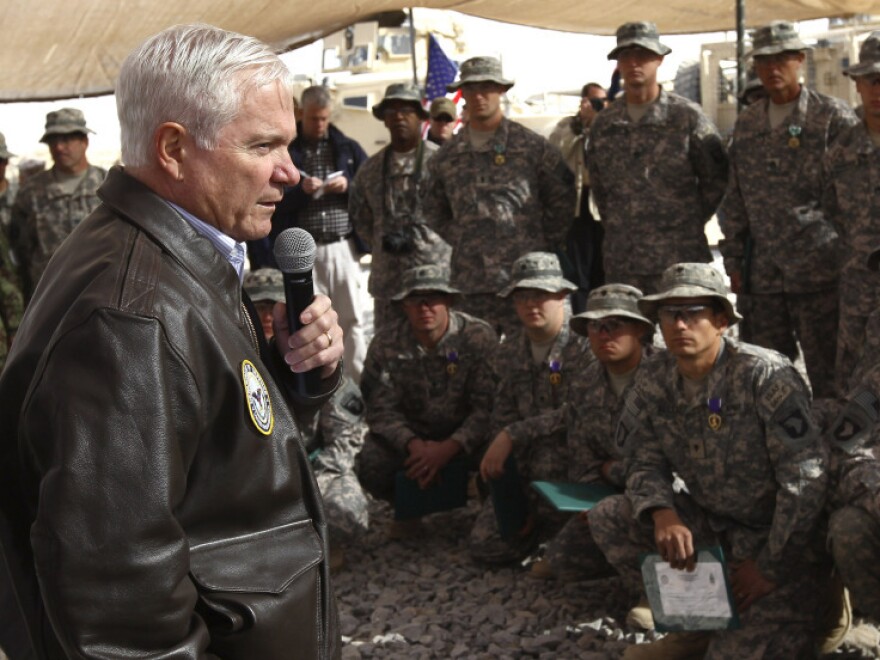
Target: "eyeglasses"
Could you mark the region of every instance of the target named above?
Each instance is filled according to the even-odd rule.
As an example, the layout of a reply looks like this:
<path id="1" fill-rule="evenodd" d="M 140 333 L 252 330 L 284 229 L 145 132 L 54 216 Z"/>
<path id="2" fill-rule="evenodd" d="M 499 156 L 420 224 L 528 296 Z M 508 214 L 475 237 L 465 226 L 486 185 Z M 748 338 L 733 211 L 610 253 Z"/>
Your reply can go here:
<path id="1" fill-rule="evenodd" d="M 702 313 L 713 308 L 709 305 L 693 304 L 691 305 L 667 305 L 659 307 L 658 312 L 658 317 L 661 323 L 669 324 L 673 324 L 680 319 L 687 325 L 693 324 Z"/>
<path id="2" fill-rule="evenodd" d="M 385 117 L 389 117 L 393 116 L 397 114 L 406 115 L 412 115 L 417 113 L 417 109 L 412 105 L 403 105 L 386 107 L 383 113 Z"/>
<path id="3" fill-rule="evenodd" d="M 587 325 L 588 332 L 592 334 L 599 334 L 604 332 L 610 335 L 614 335 L 622 331 L 625 327 L 629 325 L 629 320 L 618 317 L 606 317 L 606 318 L 594 320 L 588 320 Z"/>
<path id="4" fill-rule="evenodd" d="M 799 58 L 801 53 L 798 51 L 785 51 L 780 53 L 764 55 L 758 55 L 754 57 L 754 63 L 756 67 L 764 67 L 774 65 L 782 65 Z"/>
<path id="5" fill-rule="evenodd" d="M 552 292 L 536 289 L 519 289 L 514 291 L 512 297 L 516 304 L 540 304 L 548 300 L 554 295 Z"/>
<path id="6" fill-rule="evenodd" d="M 607 101 L 607 97 L 592 97 L 594 98 L 589 98 L 589 102 L 594 111 L 599 112 L 605 108 Z"/>
<path id="7" fill-rule="evenodd" d="M 449 295 L 439 292 L 432 293 L 424 293 L 408 296 L 402 300 L 404 306 L 414 308 L 425 306 L 431 307 L 445 303 L 448 299 Z"/>

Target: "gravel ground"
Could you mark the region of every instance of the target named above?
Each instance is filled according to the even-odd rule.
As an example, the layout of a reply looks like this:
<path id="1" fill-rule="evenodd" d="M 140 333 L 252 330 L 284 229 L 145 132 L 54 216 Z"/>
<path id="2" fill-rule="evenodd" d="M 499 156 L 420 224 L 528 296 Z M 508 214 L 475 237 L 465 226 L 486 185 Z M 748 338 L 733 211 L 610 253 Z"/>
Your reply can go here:
<path id="1" fill-rule="evenodd" d="M 340 610 L 344 660 L 363 658 L 456 659 L 523 658 L 600 660 L 620 657 L 627 645 L 656 639 L 654 633 L 643 634 L 627 630 L 623 622 L 630 603 L 617 578 L 572 582 L 534 580 L 523 567 L 493 568 L 475 564 L 467 553 L 468 531 L 478 508 L 474 501 L 467 508 L 426 517 L 424 536 L 403 541 L 389 540 L 387 530 L 393 514 L 385 503 L 371 503 L 371 530 L 359 543 L 345 548 L 346 566 L 333 577 Z M 848 643 L 830 659 L 877 657 L 878 627 L 864 625 L 859 627 L 863 650 Z"/>

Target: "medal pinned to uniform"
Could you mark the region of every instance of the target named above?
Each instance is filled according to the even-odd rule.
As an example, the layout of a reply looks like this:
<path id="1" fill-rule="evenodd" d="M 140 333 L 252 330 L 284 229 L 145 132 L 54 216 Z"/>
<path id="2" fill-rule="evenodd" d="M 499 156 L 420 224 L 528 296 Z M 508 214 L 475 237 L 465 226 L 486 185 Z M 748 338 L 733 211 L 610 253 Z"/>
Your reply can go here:
<path id="1" fill-rule="evenodd" d="M 708 426 L 714 431 L 718 431 L 722 425 L 722 419 L 720 414 L 722 403 L 722 398 L 710 398 L 708 401 L 708 406 L 710 413 L 708 417 Z"/>
<path id="2" fill-rule="evenodd" d="M 790 136 L 788 142 L 789 148 L 799 148 L 800 144 L 801 144 L 799 135 L 800 136 L 802 132 L 802 126 L 792 124 L 788 128 L 788 132 Z"/>
<path id="3" fill-rule="evenodd" d="M 247 407 L 252 421 L 258 431 L 264 435 L 270 435 L 274 426 L 274 417 L 267 386 L 261 375 L 254 364 L 248 360 L 243 360 L 241 367 L 242 379 Z"/>
<path id="4" fill-rule="evenodd" d="M 494 147 L 495 154 L 494 161 L 496 165 L 501 166 L 506 162 L 505 153 L 506 149 L 505 145 L 501 144 L 495 144 Z"/>
<path id="5" fill-rule="evenodd" d="M 557 360 L 554 359 L 549 362 L 550 375 L 549 378 L 551 384 L 555 386 L 559 385 L 562 381 L 561 368 L 561 363 Z"/>
<path id="6" fill-rule="evenodd" d="M 458 367 L 459 356 L 456 350 L 452 349 L 453 350 L 448 351 L 446 355 L 447 362 L 446 369 L 448 375 L 452 376 L 457 373 Z"/>

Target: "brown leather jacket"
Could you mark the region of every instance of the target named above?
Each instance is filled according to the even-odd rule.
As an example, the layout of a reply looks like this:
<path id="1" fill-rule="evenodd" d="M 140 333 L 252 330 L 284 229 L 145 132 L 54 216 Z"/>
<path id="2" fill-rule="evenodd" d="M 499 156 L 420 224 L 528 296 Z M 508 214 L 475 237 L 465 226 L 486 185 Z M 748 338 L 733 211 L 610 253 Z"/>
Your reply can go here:
<path id="1" fill-rule="evenodd" d="M 157 196 L 118 167 L 113 169 L 99 191 L 103 203 L 61 246 L 36 290 L 0 381 L 0 502 L 4 550 L 37 657 L 218 658 L 327 658 L 339 656 L 337 617 L 325 556 L 326 526 L 318 492 L 301 444 L 282 370 L 273 364 L 259 328 L 247 317 L 236 273 L 214 247 Z M 319 405 L 335 387 L 339 369 L 320 398 L 300 404 Z M 265 392 L 269 398 L 272 418 L 265 414 Z"/>

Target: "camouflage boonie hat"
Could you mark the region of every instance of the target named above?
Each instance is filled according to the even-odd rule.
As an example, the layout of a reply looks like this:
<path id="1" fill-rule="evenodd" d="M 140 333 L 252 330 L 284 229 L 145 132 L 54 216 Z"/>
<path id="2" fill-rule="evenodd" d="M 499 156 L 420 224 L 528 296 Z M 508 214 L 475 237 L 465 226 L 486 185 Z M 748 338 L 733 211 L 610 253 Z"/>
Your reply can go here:
<path id="1" fill-rule="evenodd" d="M 402 276 L 402 287 L 396 295 L 392 296 L 392 300 L 397 301 L 402 300 L 414 292 L 419 291 L 435 291 L 453 295 L 461 292 L 450 286 L 450 273 L 448 267 L 435 264 L 429 264 L 407 269 Z"/>
<path id="2" fill-rule="evenodd" d="M 752 32 L 752 40 L 753 50 L 745 56 L 750 57 L 766 55 L 772 55 L 788 51 L 798 51 L 811 50 L 812 47 L 801 41 L 793 23 L 788 21 L 773 21 L 769 25 L 758 28 Z"/>
<path id="3" fill-rule="evenodd" d="M 880 73 L 880 31 L 873 31 L 865 40 L 860 47 L 858 63 L 844 70 L 844 74 L 851 77 L 855 77 L 873 74 Z"/>
<path id="4" fill-rule="evenodd" d="M 742 319 L 728 298 L 729 290 L 721 273 L 710 264 L 700 263 L 678 263 L 667 268 L 662 275 L 660 293 L 643 297 L 638 303 L 638 307 L 646 317 L 657 320 L 657 310 L 661 302 L 674 298 L 696 298 L 711 297 L 721 301 L 727 314 L 730 326 Z"/>
<path id="5" fill-rule="evenodd" d="M 508 297 L 516 288 L 535 289 L 551 292 L 572 291 L 577 289 L 576 285 L 563 277 L 559 259 L 555 254 L 547 252 L 530 252 L 518 258 L 513 264 L 511 271 L 511 283 L 498 293 L 498 297 Z"/>
<path id="6" fill-rule="evenodd" d="M 16 154 L 9 152 L 7 146 L 5 135 L 0 131 L 0 159 L 8 160 L 10 158 L 15 156 Z"/>
<path id="7" fill-rule="evenodd" d="M 56 135 L 65 135 L 75 133 L 81 133 L 84 135 L 95 132 L 87 128 L 85 119 L 81 110 L 74 108 L 63 108 L 59 110 L 50 112 L 46 115 L 45 131 L 39 142 L 46 142 L 49 136 Z"/>
<path id="8" fill-rule="evenodd" d="M 262 268 L 250 272 L 245 275 L 243 282 L 243 287 L 252 301 L 269 300 L 275 302 L 284 302 L 285 300 L 283 277 L 281 271 L 273 268 Z"/>
<path id="9" fill-rule="evenodd" d="M 659 42 L 659 36 L 656 25 L 651 22 L 630 22 L 622 25 L 616 30 L 617 45 L 607 56 L 607 60 L 615 60 L 622 49 L 637 46 L 647 49 L 663 57 L 671 52 L 671 48 Z"/>
<path id="10" fill-rule="evenodd" d="M 447 92 L 454 92 L 460 89 L 462 85 L 469 83 L 484 82 L 494 82 L 509 89 L 514 85 L 514 81 L 504 78 L 502 74 L 502 65 L 498 58 L 484 56 L 471 58 L 462 63 L 460 70 L 460 79 L 446 86 Z"/>
<path id="11" fill-rule="evenodd" d="M 643 296 L 642 291 L 635 287 L 623 284 L 611 284 L 602 286 L 591 291 L 588 297 L 586 311 L 571 318 L 570 323 L 571 328 L 580 335 L 588 336 L 588 322 L 592 320 L 599 320 L 610 317 L 624 317 L 653 326 L 653 322 L 641 313 L 638 306 L 638 302 Z"/>
<path id="12" fill-rule="evenodd" d="M 421 92 L 416 86 L 411 83 L 395 83 L 387 86 L 383 99 L 372 107 L 372 113 L 375 118 L 380 120 L 384 120 L 384 112 L 388 102 L 395 100 L 408 102 L 412 104 L 416 107 L 419 118 L 423 120 L 428 119 L 428 114 L 422 105 L 421 98 Z"/>
<path id="13" fill-rule="evenodd" d="M 446 97 L 437 97 L 432 102 L 430 106 L 429 113 L 430 117 L 434 119 L 443 114 L 449 115 L 452 119 L 456 119 L 457 113 L 456 106 L 452 100 Z"/>

